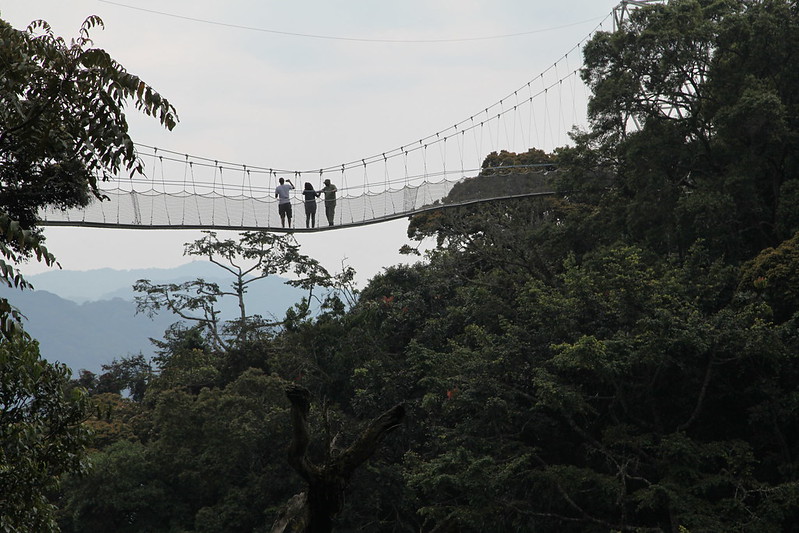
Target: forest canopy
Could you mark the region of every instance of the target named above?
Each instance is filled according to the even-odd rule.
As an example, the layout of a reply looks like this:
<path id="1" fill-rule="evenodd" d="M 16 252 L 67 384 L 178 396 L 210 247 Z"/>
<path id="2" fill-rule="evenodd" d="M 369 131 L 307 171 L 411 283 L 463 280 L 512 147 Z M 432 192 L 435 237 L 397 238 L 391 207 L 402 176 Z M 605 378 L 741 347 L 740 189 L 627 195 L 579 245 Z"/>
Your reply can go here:
<path id="1" fill-rule="evenodd" d="M 54 35 L 46 21 L 35 21 L 23 32 L 0 19 L 0 284 L 24 289 L 30 287 L 18 269 L 18 264 L 32 258 L 51 266 L 57 261 L 44 245 L 37 215 L 42 207 L 63 208 L 85 206 L 92 196 L 100 196 L 97 183 L 123 170 L 133 173 L 142 170 L 127 128 L 124 105 L 132 101 L 136 109 L 159 120 L 169 130 L 176 124 L 175 109 L 145 82 L 125 70 L 104 51 L 92 47 L 89 31 L 103 24 L 98 17 L 88 17 L 80 29 L 79 37 L 70 42 Z M 87 430 L 83 423 L 88 407 L 86 391 L 69 385 L 70 370 L 63 365 L 49 363 L 40 357 L 38 346 L 20 327 L 21 315 L 7 298 L 0 298 L 0 531 L 48 531 L 56 528 L 53 494 L 66 474 L 86 471 L 85 450 Z"/>

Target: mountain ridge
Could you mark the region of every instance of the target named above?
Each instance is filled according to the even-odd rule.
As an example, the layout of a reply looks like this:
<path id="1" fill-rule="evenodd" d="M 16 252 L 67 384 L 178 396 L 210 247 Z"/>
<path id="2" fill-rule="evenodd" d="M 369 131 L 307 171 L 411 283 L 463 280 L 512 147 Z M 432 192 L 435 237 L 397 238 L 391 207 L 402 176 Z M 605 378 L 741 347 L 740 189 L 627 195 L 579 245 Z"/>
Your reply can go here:
<path id="1" fill-rule="evenodd" d="M 76 376 L 81 369 L 99 373 L 103 364 L 109 363 L 115 358 L 141 353 L 149 358 L 155 353 L 150 338 L 161 339 L 166 328 L 181 319 L 165 311 L 151 318 L 136 311 L 132 286 L 138 279 L 149 279 L 155 284 L 184 282 L 199 278 L 218 283 L 225 288 L 234 278 L 211 263 L 195 261 L 175 268 L 120 270 L 106 268 L 87 271 L 58 270 L 27 276 L 35 289 L 22 291 L 0 286 L 0 294 L 24 314 L 23 326 L 39 343 L 42 357 L 49 361 L 67 364 Z M 285 284 L 286 278 L 270 277 L 254 282 L 247 293 L 248 314 L 259 314 L 266 317 L 282 317 L 285 311 L 301 299 L 303 291 Z M 219 307 L 223 320 L 237 316 L 238 308 L 232 297 L 221 301 Z"/>

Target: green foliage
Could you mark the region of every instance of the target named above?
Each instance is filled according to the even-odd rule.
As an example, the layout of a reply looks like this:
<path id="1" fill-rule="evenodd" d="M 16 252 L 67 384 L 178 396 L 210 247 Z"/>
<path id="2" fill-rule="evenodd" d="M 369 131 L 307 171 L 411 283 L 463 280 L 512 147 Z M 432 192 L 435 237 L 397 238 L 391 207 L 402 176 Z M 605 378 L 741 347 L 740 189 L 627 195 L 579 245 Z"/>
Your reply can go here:
<path id="1" fill-rule="evenodd" d="M 500 320 L 474 310 L 460 332 L 445 332 L 448 343 L 432 350 L 409 344 L 408 361 L 419 380 L 415 395 L 425 423 L 406 465 L 407 482 L 416 492 L 427 528 L 444 527 L 467 531 L 486 530 L 489 516 L 492 531 L 531 529 L 566 531 L 599 531 L 650 528 L 669 530 L 679 524 L 698 530 L 733 530 L 749 522 L 748 531 L 779 530 L 782 519 L 764 490 L 765 485 L 786 497 L 778 507 L 794 500 L 792 474 L 779 474 L 770 467 L 779 463 L 793 472 L 793 463 L 762 432 L 791 434 L 791 447 L 797 444 L 792 426 L 798 412 L 784 409 L 795 399 L 795 388 L 790 382 L 797 369 L 792 354 L 798 340 L 795 333 L 767 322 L 768 309 L 756 302 L 744 303 L 727 297 L 736 280 L 724 269 L 708 265 L 696 270 L 704 251 L 698 248 L 684 265 L 663 262 L 637 248 L 621 246 L 598 250 L 579 261 L 569 257 L 556 284 L 531 279 L 504 308 Z M 465 304 L 492 309 L 495 304 L 480 291 L 461 291 L 450 303 L 450 316 Z M 752 417 L 752 409 L 768 413 L 779 405 L 784 418 Z M 508 283 L 519 288 L 519 277 Z"/>
<path id="2" fill-rule="evenodd" d="M 55 507 L 50 498 L 51 494 L 65 474 L 84 472 L 84 447 L 87 441 L 87 431 L 82 425 L 88 406 L 85 390 L 68 387 L 69 370 L 64 365 L 53 365 L 40 358 L 37 343 L 22 337 L 16 337 L 11 340 L 0 343 L 0 528 L 4 531 L 55 531 Z"/>
<path id="3" fill-rule="evenodd" d="M 157 370 L 157 374 L 151 381 L 149 388 L 154 391 L 173 389 L 186 389 L 196 393 L 205 387 L 210 388 L 219 383 L 220 372 L 219 363 L 219 357 L 210 350 L 204 338 L 200 327 L 184 328 L 180 324 L 176 324 L 167 329 L 164 341 L 152 340 L 159 348 L 154 360 Z"/>
<path id="4" fill-rule="evenodd" d="M 0 256 L 0 282 L 8 286 L 23 289 L 30 288 L 30 284 L 26 281 L 16 267 L 6 262 L 19 263 L 28 254 L 35 254 L 37 260 L 49 266 L 56 264 L 55 258 L 41 242 L 40 238 L 30 230 L 23 229 L 18 222 L 13 220 L 6 214 L 0 211 Z M 0 336 L 9 340 L 22 331 L 20 323 L 21 315 L 10 303 L 7 298 L 0 298 Z"/>
<path id="5" fill-rule="evenodd" d="M 0 20 L 0 169 L 0 281 L 10 286 L 26 288 L 27 284 L 13 265 L 33 256 L 49 266 L 55 264 L 55 259 L 43 245 L 37 226 L 39 210 L 46 207 L 62 209 L 87 205 L 92 196 L 102 199 L 96 182 L 109 179 L 123 169 L 133 173 L 143 171 L 128 132 L 123 106 L 131 100 L 137 109 L 158 119 L 166 127 L 172 130 L 177 120 L 174 108 L 141 79 L 127 72 L 103 50 L 91 48 L 90 30 L 103 24 L 97 16 L 91 16 L 81 26 L 79 37 L 69 43 L 54 35 L 46 21 L 35 21 L 23 32 Z M 9 339 L 19 328 L 19 316 L 6 299 L 0 299 L 0 334 Z"/>
<path id="6" fill-rule="evenodd" d="M 168 486 L 158 477 L 153 475 L 157 468 L 141 443 L 133 442 L 123 438 L 102 451 L 91 456 L 91 470 L 82 478 L 72 478 L 66 485 L 69 496 L 65 506 L 66 516 L 60 523 L 61 531 L 130 532 L 168 530 L 168 523 L 163 522 L 163 516 L 169 513 L 172 501 Z"/>
<path id="7" fill-rule="evenodd" d="M 150 424 L 142 425 L 136 439 L 123 438 L 92 456 L 92 468 L 84 477 L 72 479 L 68 487 L 66 507 L 61 526 L 63 531 L 129 532 L 146 531 L 224 532 L 231 531 L 266 531 L 278 506 L 290 496 L 296 488 L 292 483 L 281 443 L 289 442 L 290 425 L 284 392 L 285 381 L 253 370 L 243 373 L 226 387 L 204 390 L 198 394 L 179 389 L 165 390 L 153 395 Z"/>
<path id="8" fill-rule="evenodd" d="M 26 228 L 35 227 L 37 210 L 45 205 L 63 208 L 87 205 L 90 192 L 99 197 L 97 179 L 109 179 L 123 169 L 132 172 L 142 172 L 142 167 L 127 131 L 124 109 L 126 102 L 132 101 L 136 109 L 157 118 L 169 130 L 176 125 L 175 109 L 140 78 L 127 72 L 103 50 L 91 48 L 90 30 L 103 25 L 101 18 L 93 16 L 86 19 L 77 38 L 69 43 L 54 35 L 46 21 L 34 21 L 26 31 L 18 31 L 5 22 L 0 23 L 3 74 L 0 90 L 0 149 L 2 193 L 0 197 L 0 210 L 18 221 Z"/>
<path id="9" fill-rule="evenodd" d="M 472 234 L 481 229 L 492 219 L 513 216 L 509 211 L 500 212 L 504 207 L 498 209 L 494 206 L 481 203 L 470 205 L 470 201 L 484 198 L 524 197 L 534 193 L 549 193 L 554 190 L 553 175 L 549 173 L 556 168 L 557 157 L 537 149 L 531 149 L 524 153 L 517 154 L 503 150 L 499 153 L 493 152 L 486 157 L 478 176 L 458 182 L 443 200 L 441 204 L 467 204 L 463 207 L 433 211 L 413 216 L 409 225 L 408 232 L 409 237 L 420 240 L 437 234 L 439 244 L 443 244 L 453 232 Z M 458 227 L 449 227 L 455 220 L 459 223 Z"/>
<path id="10" fill-rule="evenodd" d="M 19 31 L 0 19 L 0 281 L 10 287 L 29 288 L 15 265 L 33 257 L 49 266 L 56 264 L 37 227 L 39 210 L 49 207 L 62 209 L 87 205 L 92 197 L 101 199 L 97 180 L 106 180 L 122 171 L 141 172 L 142 168 L 127 130 L 124 108 L 127 101 L 171 130 L 177 120 L 172 106 L 142 80 L 129 73 L 102 50 L 90 48 L 89 31 L 103 23 L 98 17 L 89 17 L 81 27 L 79 37 L 69 43 L 54 35 L 45 21 L 34 21 L 26 31 Z M 68 386 L 69 369 L 40 360 L 37 345 L 20 331 L 20 315 L 6 298 L 0 299 L 0 484 L 0 528 L 4 531 L 55 531 L 54 508 L 49 498 L 65 474 L 84 471 L 83 454 L 87 440 L 86 429 L 80 425 L 88 408 L 83 388 Z"/>
<path id="11" fill-rule="evenodd" d="M 583 76 L 593 91 L 589 106 L 593 129 L 585 140 L 600 143 L 610 165 L 618 170 L 611 198 L 624 230 L 640 243 L 666 254 L 681 254 L 700 238 L 718 255 L 737 261 L 749 260 L 764 244 L 774 246 L 797 231 L 791 204 L 795 188 L 799 134 L 796 121 L 797 55 L 799 20 L 790 2 L 773 0 L 763 2 L 679 0 L 633 11 L 629 22 L 617 33 L 600 33 L 586 46 Z"/>
<path id="12" fill-rule="evenodd" d="M 744 266 L 739 289 L 746 291 L 752 291 L 762 294 L 774 312 L 776 320 L 780 322 L 791 318 L 795 313 L 799 312 L 799 278 L 795 275 L 799 270 L 799 231 L 791 238 L 785 241 L 775 248 L 766 248 L 756 257 Z"/>
<path id="13" fill-rule="evenodd" d="M 799 334 L 797 330 L 797 152 L 797 11 L 791 1 L 677 0 L 635 10 L 620 32 L 598 34 L 586 48 L 585 78 L 592 88 L 591 131 L 573 134 L 575 145 L 550 154 L 490 153 L 477 187 L 527 179 L 510 170 L 521 162 L 557 162 L 556 196 L 444 209 L 411 219 L 409 234 L 419 240 L 435 236 L 438 246 L 416 265 L 389 267 L 371 280 L 356 302 L 331 297 L 315 317 L 297 307 L 278 330 L 237 343 L 233 350 L 217 350 L 198 329 L 173 330 L 162 343 L 155 377 L 135 418 L 120 404 L 119 444 L 103 448 L 96 461 L 125 479 L 87 478 L 67 494 L 75 531 L 121 516 L 141 530 L 170 531 L 266 530 L 281 504 L 298 490 L 279 452 L 290 439 L 283 385 L 295 381 L 312 392 L 322 409 L 310 411 L 311 456 L 333 457 L 364 420 L 401 401 L 408 412 L 404 426 L 356 476 L 337 524 L 339 530 L 501 532 L 715 531 L 762 532 L 792 531 L 799 520 Z M 208 240 L 195 249 L 240 255 L 240 243 Z M 101 490 L 105 482 L 132 496 L 127 500 Z M 318 284 L 298 271 L 300 283 Z"/>
<path id="14" fill-rule="evenodd" d="M 493 152 L 485 158 L 479 175 L 471 179 L 467 179 L 457 183 L 446 197 L 442 200 L 443 204 L 467 202 L 471 200 L 499 197 L 510 197 L 518 195 L 527 195 L 531 193 L 552 191 L 552 181 L 548 173 L 555 169 L 557 158 L 538 149 L 531 149 L 524 153 L 518 154 L 503 150 L 499 153 Z"/>
<path id="15" fill-rule="evenodd" d="M 95 382 L 89 384 L 90 392 L 98 394 L 103 393 L 111 393 L 120 394 L 124 391 L 128 393 L 132 400 L 137 402 L 142 400 L 153 374 L 151 366 L 144 356 L 140 354 L 135 356 L 129 356 L 114 360 L 109 364 L 102 365 L 103 372 Z"/>
<path id="16" fill-rule="evenodd" d="M 107 392 L 90 394 L 91 408 L 91 415 L 84 424 L 91 434 L 90 447 L 91 451 L 103 450 L 120 441 L 133 442 L 137 440 L 136 434 L 141 434 L 144 430 L 142 426 L 146 426 L 146 416 L 142 404 L 135 402 L 116 393 Z"/>

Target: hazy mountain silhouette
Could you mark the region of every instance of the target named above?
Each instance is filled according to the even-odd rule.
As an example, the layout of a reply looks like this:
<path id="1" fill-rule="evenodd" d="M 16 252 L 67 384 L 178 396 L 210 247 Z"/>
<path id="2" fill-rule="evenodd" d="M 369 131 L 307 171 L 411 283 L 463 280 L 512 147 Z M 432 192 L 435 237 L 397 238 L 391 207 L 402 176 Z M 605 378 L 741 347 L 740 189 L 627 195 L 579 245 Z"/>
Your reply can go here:
<path id="1" fill-rule="evenodd" d="M 66 363 L 76 375 L 79 369 L 87 369 L 96 373 L 101 370 L 101 365 L 123 356 L 141 353 L 149 357 L 153 354 L 153 347 L 148 338 L 161 338 L 166 328 L 177 320 L 174 316 L 162 315 L 151 319 L 142 315 L 135 316 L 135 303 L 120 298 L 79 304 L 46 291 L 13 291 L 2 289 L 2 293 L 26 316 L 22 326 L 39 342 L 42 357 L 52 362 Z"/>
<path id="2" fill-rule="evenodd" d="M 139 279 L 148 279 L 155 283 L 178 283 L 198 278 L 216 282 L 227 289 L 233 278 L 218 267 L 206 262 L 195 262 L 171 269 L 159 269 L 70 271 L 57 270 L 27 277 L 37 290 L 22 291 L 0 287 L 0 293 L 25 315 L 24 328 L 39 341 L 42 356 L 48 360 L 66 363 L 76 375 L 81 368 L 99 373 L 102 364 L 109 363 L 112 359 L 140 352 L 149 357 L 153 354 L 153 347 L 148 338 L 162 338 L 163 333 L 170 324 L 179 321 L 179 317 L 165 313 L 151 319 L 144 315 L 137 315 L 132 284 Z M 287 309 L 300 300 L 305 293 L 285 284 L 286 279 L 276 277 L 260 280 L 253 284 L 247 296 L 248 314 L 260 314 L 266 317 L 282 317 Z M 236 304 L 232 300 L 219 305 L 223 318 L 233 318 L 237 312 Z"/>

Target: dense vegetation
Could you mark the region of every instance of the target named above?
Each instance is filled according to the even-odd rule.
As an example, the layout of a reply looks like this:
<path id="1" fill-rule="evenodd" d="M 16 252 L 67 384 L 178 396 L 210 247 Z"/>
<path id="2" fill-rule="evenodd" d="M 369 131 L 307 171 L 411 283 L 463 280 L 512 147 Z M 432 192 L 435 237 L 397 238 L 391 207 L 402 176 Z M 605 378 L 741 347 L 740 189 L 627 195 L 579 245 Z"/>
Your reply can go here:
<path id="1" fill-rule="evenodd" d="M 98 17 L 89 17 L 80 29 L 80 36 L 69 43 L 53 34 L 46 22 L 36 21 L 25 31 L 19 31 L 0 19 L 0 283 L 9 287 L 30 287 L 17 268 L 18 262 L 33 258 L 52 266 L 56 260 L 46 248 L 37 224 L 37 211 L 45 206 L 60 208 L 85 206 L 93 196 L 100 197 L 97 182 L 125 170 L 135 173 L 142 170 L 127 130 L 124 109 L 127 102 L 171 129 L 177 120 L 171 105 L 141 79 L 129 73 L 103 51 L 92 47 L 88 31 L 103 23 Z M 82 424 L 88 404 L 85 390 L 69 386 L 70 369 L 41 360 L 37 344 L 19 327 L 20 314 L 5 297 L 0 297 L 0 531 L 48 531 L 56 527 L 52 494 L 64 474 L 85 472 L 86 429 Z"/>
<path id="2" fill-rule="evenodd" d="M 166 331 L 153 367 L 141 360 L 114 361 L 101 376 L 83 375 L 80 383 L 93 398 L 91 469 L 69 478 L 58 495 L 62 531 L 267 532 L 304 482 L 285 461 L 293 427 L 285 388 L 300 385 L 312 393 L 310 453 L 320 462 L 339 455 L 366 421 L 402 401 L 406 421 L 353 477 L 336 524 L 337 531 L 767 532 L 796 531 L 799 523 L 799 33 L 799 6 L 787 0 L 675 0 L 635 10 L 621 32 L 597 34 L 586 47 L 584 78 L 592 90 L 590 131 L 574 134 L 574 145 L 551 154 L 490 154 L 479 181 L 497 178 L 496 167 L 526 160 L 557 165 L 557 196 L 441 210 L 411 219 L 409 235 L 416 240 L 435 238 L 436 248 L 415 265 L 385 268 L 353 301 L 346 296 L 351 273 L 332 277 L 311 259 L 292 254 L 299 281 L 323 304 L 316 315 L 302 302 L 278 324 L 243 318 L 222 328 L 212 321 L 215 292 L 189 300 L 171 300 L 181 312 L 202 311 L 201 319 Z M 248 234 L 213 250 L 235 264 L 261 236 Z M 144 284 L 143 304 L 166 310 L 165 298 L 188 287 L 155 287 Z"/>

